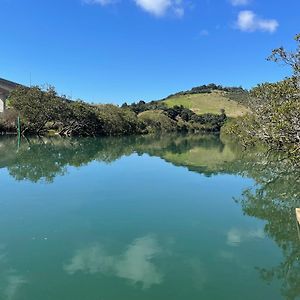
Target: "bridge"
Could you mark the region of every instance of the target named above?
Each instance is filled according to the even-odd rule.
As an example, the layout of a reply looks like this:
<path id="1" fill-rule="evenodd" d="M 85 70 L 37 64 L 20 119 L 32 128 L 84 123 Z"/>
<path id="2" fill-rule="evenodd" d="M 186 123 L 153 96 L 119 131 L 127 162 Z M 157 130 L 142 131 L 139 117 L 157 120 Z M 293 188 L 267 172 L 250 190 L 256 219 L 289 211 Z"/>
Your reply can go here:
<path id="1" fill-rule="evenodd" d="M 19 86 L 19 84 L 0 78 L 0 113 L 4 112 L 6 108 L 6 100 L 9 95 L 10 92 L 15 89 Z"/>

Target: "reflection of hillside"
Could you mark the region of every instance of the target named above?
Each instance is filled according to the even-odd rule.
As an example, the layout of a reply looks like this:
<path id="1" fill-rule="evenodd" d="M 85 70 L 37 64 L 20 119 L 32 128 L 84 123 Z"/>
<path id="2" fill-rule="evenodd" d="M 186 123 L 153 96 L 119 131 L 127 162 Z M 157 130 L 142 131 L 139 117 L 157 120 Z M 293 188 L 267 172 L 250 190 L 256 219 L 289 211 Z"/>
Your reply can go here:
<path id="1" fill-rule="evenodd" d="M 213 147 L 209 148 L 201 147 L 196 147 L 186 152 L 180 154 L 170 153 L 168 152 L 162 157 L 166 160 L 176 165 L 181 166 L 185 166 L 189 168 L 189 170 L 198 172 L 203 173 L 216 173 L 221 172 L 224 168 L 224 164 L 235 160 L 236 156 L 228 146 L 222 144 L 217 147 Z"/>
<path id="2" fill-rule="evenodd" d="M 22 141 L 20 148 L 17 151 L 17 144 L 15 138 L 6 138 L 0 140 L 1 157 L 0 164 L 1 167 L 7 167 L 11 175 L 18 180 L 26 179 L 36 182 L 42 179 L 51 182 L 58 175 L 64 175 L 67 166 L 74 166 L 78 167 L 87 164 L 92 161 L 112 162 L 125 155 L 130 155 L 133 153 L 144 154 L 160 157 L 173 164 L 187 167 L 208 174 L 215 173 L 221 170 L 222 163 L 226 161 L 233 161 L 234 155 L 227 146 L 222 143 L 217 136 L 211 135 L 204 136 L 196 135 L 175 135 L 153 136 L 149 135 L 147 136 L 137 136 L 113 138 L 103 138 L 99 139 L 87 138 L 78 139 L 70 138 L 36 138 Z"/>
<path id="3" fill-rule="evenodd" d="M 140 155 L 146 154 L 159 157 L 177 166 L 183 166 L 192 171 L 207 175 L 221 173 L 236 174 L 254 179 L 257 185 L 254 189 L 246 190 L 238 200 L 245 214 L 266 221 L 264 233 L 252 233 L 260 236 L 264 234 L 272 239 L 282 250 L 283 258 L 281 264 L 272 268 L 258 267 L 261 277 L 268 282 L 279 279 L 282 283 L 282 294 L 284 299 L 298 299 L 300 295 L 300 244 L 296 225 L 295 208 L 300 206 L 300 175 L 299 162 L 292 161 L 286 157 L 284 153 L 273 153 L 255 150 L 243 150 L 229 140 L 212 135 L 175 135 L 157 136 L 153 135 L 95 139 L 91 138 L 50 138 L 23 140 L 18 150 L 15 138 L 0 138 L 0 168 L 7 168 L 11 176 L 18 180 L 29 180 L 35 182 L 42 180 L 50 182 L 57 176 L 65 173 L 68 166 L 82 166 L 94 161 L 110 163 L 122 157 L 136 153 Z M 114 264 L 109 267 L 116 272 L 116 265 Z M 240 231 L 234 231 L 234 235 L 240 234 Z"/>
<path id="4" fill-rule="evenodd" d="M 196 135 L 191 135 L 189 136 L 180 136 L 176 138 L 169 137 L 169 141 L 165 136 L 163 140 L 164 147 L 158 142 L 150 145 L 144 145 L 139 147 L 143 152 L 153 156 L 157 156 L 177 166 L 183 166 L 188 168 L 189 170 L 207 175 L 215 174 L 224 171 L 224 163 L 232 161 L 235 159 L 236 155 L 229 146 L 223 143 L 217 135 L 206 135 L 202 136 Z"/>

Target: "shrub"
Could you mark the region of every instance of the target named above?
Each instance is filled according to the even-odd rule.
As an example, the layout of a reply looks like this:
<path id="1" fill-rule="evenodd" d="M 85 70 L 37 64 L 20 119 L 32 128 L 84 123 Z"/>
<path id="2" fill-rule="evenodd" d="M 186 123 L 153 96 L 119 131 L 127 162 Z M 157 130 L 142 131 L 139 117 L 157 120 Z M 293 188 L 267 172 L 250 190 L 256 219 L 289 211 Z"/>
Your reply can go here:
<path id="1" fill-rule="evenodd" d="M 139 114 L 138 116 L 141 121 L 145 123 L 149 132 L 158 131 L 162 131 L 166 132 L 170 131 L 174 131 L 178 128 L 176 122 L 163 113 L 163 111 L 157 110 L 150 110 Z"/>

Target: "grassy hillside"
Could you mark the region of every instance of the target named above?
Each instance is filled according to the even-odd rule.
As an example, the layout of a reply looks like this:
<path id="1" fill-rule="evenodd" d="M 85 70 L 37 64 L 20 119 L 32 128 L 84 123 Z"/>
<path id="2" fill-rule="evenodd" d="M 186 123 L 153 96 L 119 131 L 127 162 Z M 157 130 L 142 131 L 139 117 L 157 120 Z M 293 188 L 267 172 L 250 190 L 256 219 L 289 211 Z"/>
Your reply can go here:
<path id="1" fill-rule="evenodd" d="M 232 117 L 237 117 L 243 115 L 249 111 L 245 106 L 238 102 L 230 99 L 229 93 L 222 91 L 214 91 L 210 93 L 186 94 L 180 94 L 174 95 L 162 101 L 169 107 L 173 107 L 176 105 L 182 105 L 187 108 L 191 109 L 193 111 L 198 114 L 211 113 L 215 114 L 219 114 L 221 109 L 225 109 L 227 116 Z"/>

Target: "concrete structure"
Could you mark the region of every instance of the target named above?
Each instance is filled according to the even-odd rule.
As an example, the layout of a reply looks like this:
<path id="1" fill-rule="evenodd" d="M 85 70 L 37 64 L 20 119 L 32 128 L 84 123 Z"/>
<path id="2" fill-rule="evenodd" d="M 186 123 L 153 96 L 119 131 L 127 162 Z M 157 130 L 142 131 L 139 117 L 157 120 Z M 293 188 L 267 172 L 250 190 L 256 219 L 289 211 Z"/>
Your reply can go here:
<path id="1" fill-rule="evenodd" d="M 19 86 L 18 84 L 4 79 L 0 78 L 0 113 L 2 113 L 5 111 L 6 107 L 6 100 L 10 92 Z"/>

